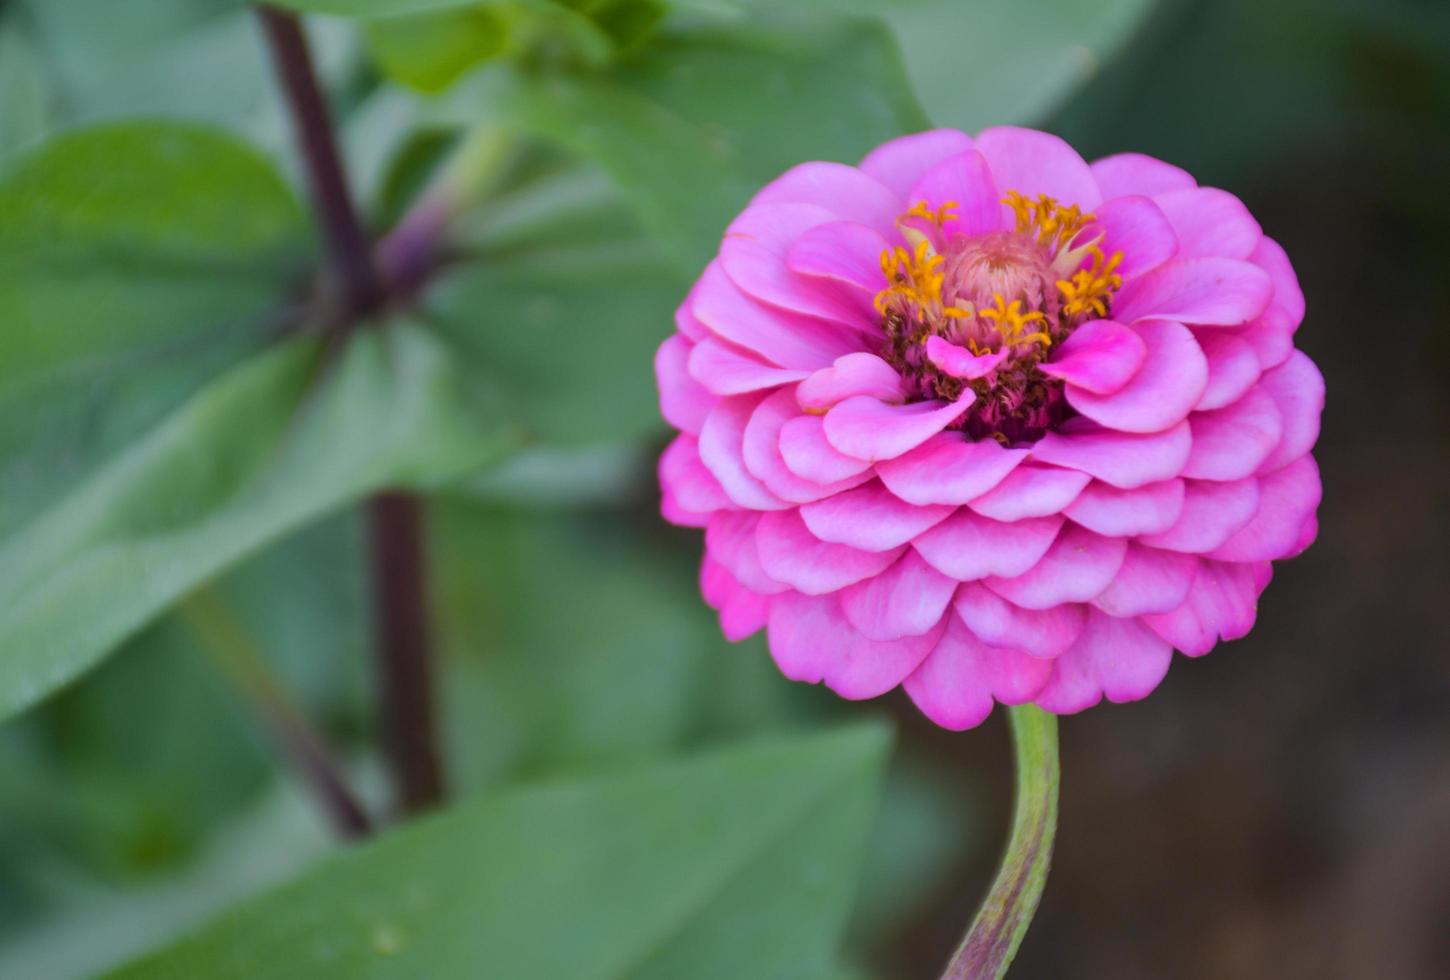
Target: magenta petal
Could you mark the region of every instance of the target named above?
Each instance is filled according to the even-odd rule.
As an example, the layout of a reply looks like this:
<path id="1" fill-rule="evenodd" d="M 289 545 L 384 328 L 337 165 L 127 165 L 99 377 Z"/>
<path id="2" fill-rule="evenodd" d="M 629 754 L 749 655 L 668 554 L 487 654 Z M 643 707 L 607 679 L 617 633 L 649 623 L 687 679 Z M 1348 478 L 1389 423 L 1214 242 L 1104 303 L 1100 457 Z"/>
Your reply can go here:
<path id="1" fill-rule="evenodd" d="M 1043 610 L 1029 610 L 1014 605 L 979 583 L 971 582 L 960 585 L 953 603 L 956 613 L 978 638 L 991 646 L 1018 649 L 1034 657 L 1049 659 L 1059 656 L 1073 644 L 1082 631 L 1086 617 L 1085 607 L 1079 604 L 1066 604 Z"/>
<path id="2" fill-rule="evenodd" d="M 1231 334 L 1243 340 L 1253 348 L 1262 369 L 1266 371 L 1280 364 L 1290 356 L 1294 349 L 1293 337 L 1295 325 L 1289 314 L 1276 303 L 1271 303 L 1261 316 L 1241 327 L 1232 329 Z"/>
<path id="3" fill-rule="evenodd" d="M 996 700 L 1008 704 L 1022 704 L 1036 696 L 1051 673 L 1052 662 L 1033 658 L 1019 651 L 989 646 L 975 637 L 957 617 L 949 617 L 946 632 L 934 650 L 903 683 L 903 688 L 922 712 L 935 723 L 950 730 L 964 730 L 980 724 L 990 713 Z"/>
<path id="4" fill-rule="evenodd" d="M 882 572 L 892 564 L 901 553 L 901 548 L 880 552 L 866 551 L 839 544 L 823 542 L 812 534 L 796 511 L 770 511 L 762 515 L 756 533 L 757 548 L 765 574 L 808 595 L 821 595 L 835 591 Z"/>
<path id="5" fill-rule="evenodd" d="M 1178 476 L 1188 458 L 1192 446 L 1189 423 L 1185 421 L 1167 431 L 1145 435 L 1135 435 L 1104 429 L 1070 427 L 1060 432 L 1049 432 L 1032 447 L 1032 456 L 1041 461 L 1080 470 L 1114 486 L 1127 489 Z"/>
<path id="6" fill-rule="evenodd" d="M 1126 617 L 1171 611 L 1181 605 L 1193 583 L 1199 562 L 1197 556 L 1152 548 L 1130 541 L 1124 560 L 1111 584 L 1090 602 L 1111 616 Z"/>
<path id="7" fill-rule="evenodd" d="M 1288 465 L 1258 479 L 1261 500 L 1254 518 L 1210 554 L 1211 558 L 1230 561 L 1251 562 L 1292 557 L 1302 551 L 1312 539 L 1302 541 L 1302 530 L 1313 517 L 1321 499 L 1322 489 L 1317 465 L 1311 456 L 1305 455 Z"/>
<path id="8" fill-rule="evenodd" d="M 688 369 L 690 376 L 713 394 L 721 396 L 749 393 L 797 381 L 807 376 L 808 372 L 800 370 L 789 370 L 765 364 L 713 338 L 708 338 L 697 343 L 689 354 Z"/>
<path id="9" fill-rule="evenodd" d="M 1210 651 L 1220 639 L 1231 640 L 1247 635 L 1256 618 L 1258 596 L 1268 578 L 1260 575 L 1260 565 L 1232 562 L 1202 561 L 1186 601 L 1172 612 L 1142 616 L 1141 621 L 1175 648 L 1190 656 L 1200 656 Z"/>
<path id="10" fill-rule="evenodd" d="M 733 509 L 733 505 L 716 479 L 700 460 L 696 438 L 682 433 L 672 441 L 660 458 L 658 469 L 661 484 L 679 508 L 694 514 L 709 514 L 718 510 Z"/>
<path id="11" fill-rule="evenodd" d="M 1265 236 L 1260 241 L 1250 259 L 1269 274 L 1274 286 L 1274 305 L 1283 309 L 1292 328 L 1297 327 L 1303 319 L 1305 312 L 1305 298 L 1288 256 L 1277 242 Z"/>
<path id="12" fill-rule="evenodd" d="M 906 394 L 902 378 L 894 368 L 881 358 L 871 353 L 857 352 L 841 356 L 830 366 L 816 371 L 797 388 L 797 401 L 803 410 L 815 413 L 823 413 L 849 397 L 861 395 L 888 402 L 903 402 Z"/>
<path id="13" fill-rule="evenodd" d="M 1015 468 L 991 491 L 970 501 L 969 506 L 983 516 L 1002 521 L 1015 521 L 1027 518 L 1058 514 L 1082 492 L 1092 478 L 1080 471 L 1049 466 L 1027 464 Z"/>
<path id="14" fill-rule="evenodd" d="M 1065 515 L 1075 522 L 1100 534 L 1124 537 L 1165 531 L 1176 522 L 1183 506 L 1185 491 L 1183 481 L 1178 478 L 1148 484 L 1132 489 L 1120 489 L 1099 481 L 1092 482 L 1064 510 Z"/>
<path id="15" fill-rule="evenodd" d="M 886 641 L 925 634 L 938 625 L 957 587 L 956 581 L 943 575 L 926 563 L 914 550 L 908 549 L 893 566 L 879 575 L 848 587 L 840 592 L 841 609 L 850 623 L 864 635 L 874 640 Z"/>
<path id="16" fill-rule="evenodd" d="M 689 341 L 679 334 L 671 334 L 657 350 L 654 363 L 662 415 L 668 423 L 679 430 L 697 435 L 716 399 L 689 375 L 687 364 L 692 349 Z"/>
<path id="17" fill-rule="evenodd" d="M 1108 200 L 1093 210 L 1096 221 L 1077 240 L 1084 241 L 1099 233 L 1103 235 L 1101 246 L 1106 254 L 1121 252 L 1123 256 L 1117 270 L 1126 279 L 1135 278 L 1173 258 L 1178 252 L 1178 240 L 1168 219 L 1152 200 L 1143 196 L 1127 196 Z"/>
<path id="18" fill-rule="evenodd" d="M 1077 644 L 1055 661 L 1053 675 L 1035 702 L 1040 708 L 1060 714 L 1075 713 L 1094 705 L 1104 697 L 1115 703 L 1131 702 L 1147 696 L 1165 677 L 1171 662 L 1172 648 L 1137 620 L 1114 618 L 1095 609 L 1089 612 L 1087 624 Z"/>
<path id="19" fill-rule="evenodd" d="M 801 415 L 794 392 L 783 388 L 767 397 L 753 412 L 744 432 L 742 444 L 742 456 L 747 470 L 764 484 L 769 491 L 781 499 L 794 503 L 814 501 L 860 484 L 871 477 L 865 469 L 853 476 L 836 482 L 821 484 L 802 478 L 787 467 L 781 451 L 781 437 L 784 426 Z"/>
<path id="20" fill-rule="evenodd" d="M 660 513 L 664 520 L 677 526 L 684 527 L 702 528 L 708 525 L 711 515 L 707 513 L 693 512 L 682 507 L 669 489 L 662 489 L 660 505 Z"/>
<path id="21" fill-rule="evenodd" d="M 974 140 L 974 147 L 986 158 L 997 186 L 1002 192 L 1017 191 L 1030 197 L 1046 193 L 1065 205 L 1076 205 L 1086 212 L 1096 207 L 1103 200 L 1098 185 L 1085 161 L 1062 139 L 1049 133 L 1009 126 L 1001 126 L 985 130 Z"/>
<path id="22" fill-rule="evenodd" d="M 711 520 L 705 535 L 706 553 L 728 571 L 741 586 L 761 595 L 777 594 L 786 591 L 787 586 L 769 575 L 761 563 L 757 541 L 757 531 L 761 516 L 758 512 L 739 511 L 718 514 Z"/>
<path id="23" fill-rule="evenodd" d="M 1318 438 L 1325 393 L 1324 379 L 1312 361 L 1300 351 L 1295 351 L 1284 363 L 1263 375 L 1260 387 L 1274 402 L 1278 409 L 1282 424 L 1281 438 L 1273 451 L 1260 465 L 1259 472 L 1270 472 L 1288 464 L 1309 452 Z"/>
<path id="24" fill-rule="evenodd" d="M 801 505 L 800 514 L 811 533 L 822 540 L 871 551 L 884 551 L 900 547 L 950 515 L 955 508 L 948 506 L 918 506 L 907 503 L 889 492 L 878 480 L 809 504 Z"/>
<path id="25" fill-rule="evenodd" d="M 1042 373 L 1061 379 L 1080 389 L 1101 394 L 1109 394 L 1122 388 L 1143 364 L 1148 352 L 1147 344 L 1134 330 L 1110 320 L 1094 320 L 1083 324 L 1053 351 L 1051 360 L 1040 365 Z"/>
<path id="26" fill-rule="evenodd" d="M 840 163 L 815 161 L 797 165 L 764 187 L 750 202 L 750 207 L 772 204 L 805 204 L 820 207 L 838 217 L 888 233 L 894 232 L 896 216 L 901 212 L 899 196 L 878 180 L 856 168 Z"/>
<path id="27" fill-rule="evenodd" d="M 785 264 L 791 271 L 804 276 L 828 280 L 842 287 L 848 296 L 853 294 L 867 316 L 874 319 L 873 304 L 875 295 L 888 286 L 887 280 L 881 266 L 881 255 L 888 246 L 886 240 L 874 230 L 853 222 L 834 222 L 814 227 L 803 233 L 789 248 Z"/>
<path id="28" fill-rule="evenodd" d="M 718 262 L 713 262 L 704 270 L 694 292 L 693 313 L 714 335 L 781 367 L 793 369 L 813 370 L 828 366 L 838 357 L 855 350 L 859 340 L 846 329 L 763 305 L 743 293 L 723 271 Z"/>
<path id="29" fill-rule="evenodd" d="M 1026 450 L 1005 448 L 993 440 L 970 442 L 957 432 L 943 432 L 932 437 L 913 450 L 878 465 L 877 472 L 883 482 L 895 495 L 912 504 L 963 504 L 982 495 L 1002 481 L 1028 455 Z"/>
<path id="30" fill-rule="evenodd" d="M 830 445 L 825 436 L 823 419 L 819 416 L 807 415 L 795 418 L 785 423 L 780 432 L 780 451 L 786 466 L 793 473 L 816 484 L 827 485 L 850 479 L 869 470 L 871 463 L 844 455 Z"/>
<path id="31" fill-rule="evenodd" d="M 1196 186 L 1196 180 L 1184 170 L 1147 155 L 1130 152 L 1106 157 L 1092 163 L 1090 169 L 1106 200 L 1126 195 L 1143 195 L 1150 196 Z"/>
<path id="32" fill-rule="evenodd" d="M 1262 238 L 1262 229 L 1242 202 L 1232 194 L 1216 188 L 1200 187 L 1161 194 L 1153 198 L 1171 223 L 1179 241 L 1178 257 L 1183 258 L 1216 256 L 1237 259 L 1249 259 Z"/>
<path id="33" fill-rule="evenodd" d="M 737 642 L 750 636 L 766 626 L 771 601 L 770 597 L 757 594 L 739 585 L 725 568 L 706 555 L 701 570 L 701 588 L 707 602 L 719 611 L 721 630 L 727 640 Z"/>
<path id="34" fill-rule="evenodd" d="M 1211 551 L 1219 546 L 1251 520 L 1258 509 L 1260 497 L 1257 479 L 1250 477 L 1227 482 L 1186 480 L 1184 505 L 1178 520 L 1165 532 L 1140 537 L 1142 543 L 1156 548 L 1195 554 Z"/>
<path id="35" fill-rule="evenodd" d="M 1177 424 L 1187 416 L 1207 385 L 1208 365 L 1191 331 L 1181 324 L 1164 320 L 1144 320 L 1134 327 L 1147 347 L 1147 355 L 1138 371 L 1127 383 L 1111 394 L 1097 394 L 1070 384 L 1066 388 L 1067 401 L 1083 415 L 1109 428 L 1136 433 L 1158 432 Z"/>
<path id="36" fill-rule="evenodd" d="M 942 230 L 946 236 L 962 235 L 973 236 L 999 230 L 1004 224 L 1000 193 L 985 158 L 974 150 L 967 150 L 942 161 L 924 173 L 908 192 L 908 203 L 912 205 L 925 202 L 929 208 L 936 209 L 950 202 L 957 204 L 956 218 L 943 223 Z"/>
<path id="37" fill-rule="evenodd" d="M 1266 308 L 1272 295 L 1272 284 L 1267 273 L 1250 262 L 1223 258 L 1174 259 L 1136 279 L 1126 282 L 1113 298 L 1113 315 L 1116 320 L 1129 324 L 1144 318 L 1164 319 L 1190 324 L 1236 325 L 1252 320 Z"/>
<path id="38" fill-rule="evenodd" d="M 868 396 L 853 396 L 838 404 L 824 418 L 824 430 L 828 441 L 838 450 L 846 455 L 873 462 L 897 457 L 921 444 L 960 418 L 976 398 L 968 388 L 956 402 L 928 401 L 902 405 L 889 404 Z"/>
<path id="39" fill-rule="evenodd" d="M 938 369 L 955 378 L 966 380 L 974 380 L 987 375 L 1009 356 L 1010 350 L 1005 348 L 997 352 L 974 354 L 967 349 L 934 335 L 926 339 L 925 350 L 927 357 Z"/>
<path id="40" fill-rule="evenodd" d="M 938 642 L 940 630 L 887 642 L 871 640 L 853 629 L 839 610 L 834 597 L 811 597 L 792 593 L 772 600 L 768 628 L 768 643 L 773 656 L 785 677 L 808 683 L 823 683 L 843 698 L 857 700 L 876 697 L 893 689 L 914 671 Z"/>
<path id="41" fill-rule="evenodd" d="M 741 507 L 758 510 L 780 509 L 789 506 L 768 491 L 745 467 L 743 457 L 743 440 L 745 427 L 761 398 L 750 396 L 738 396 L 722 400 L 709 414 L 699 436 L 699 452 L 701 460 L 719 482 L 730 499 Z"/>
<path id="42" fill-rule="evenodd" d="M 964 582 L 983 578 L 990 575 L 1012 576 L 1021 574 L 1035 565 L 1049 549 L 1063 523 L 1062 517 L 1048 517 L 1005 523 L 980 516 L 967 509 L 959 509 L 955 514 L 915 539 L 913 546 L 927 561 L 944 574 Z"/>
<path id="43" fill-rule="evenodd" d="M 892 189 L 904 201 L 910 188 L 929 170 L 941 161 L 971 148 L 973 142 L 965 133 L 949 129 L 938 129 L 910 135 L 890 141 L 876 148 L 862 160 L 859 169 Z"/>
<path id="44" fill-rule="evenodd" d="M 1124 559 L 1127 543 L 1121 539 L 1101 536 L 1070 523 L 1064 527 L 1054 543 L 1039 562 L 1026 572 L 1012 577 L 987 577 L 983 583 L 1004 598 L 1022 607 L 1041 610 L 1066 602 L 1084 602 L 1095 597 L 1111 583 Z"/>
<path id="45" fill-rule="evenodd" d="M 814 205 L 796 204 L 764 204 L 749 207 L 733 221 L 720 244 L 719 261 L 727 276 L 745 293 L 761 301 L 788 311 L 833 321 L 859 329 L 868 329 L 875 320 L 856 298 L 845 294 L 830 284 L 791 271 L 785 262 L 791 245 L 809 229 L 835 220 L 835 215 Z"/>
<path id="46" fill-rule="evenodd" d="M 1224 481 L 1240 479 L 1254 473 L 1276 448 L 1282 436 L 1283 422 L 1274 400 L 1260 388 L 1254 388 L 1234 404 L 1209 412 L 1194 413 L 1189 420 L 1192 432 L 1192 448 L 1181 475 L 1194 478 Z"/>
<path id="47" fill-rule="evenodd" d="M 1253 347 L 1239 337 L 1227 332 L 1218 330 L 1205 330 L 1195 335 L 1208 363 L 1208 382 L 1195 408 L 1199 410 L 1210 410 L 1220 408 L 1239 399 L 1260 378 L 1261 366 Z"/>

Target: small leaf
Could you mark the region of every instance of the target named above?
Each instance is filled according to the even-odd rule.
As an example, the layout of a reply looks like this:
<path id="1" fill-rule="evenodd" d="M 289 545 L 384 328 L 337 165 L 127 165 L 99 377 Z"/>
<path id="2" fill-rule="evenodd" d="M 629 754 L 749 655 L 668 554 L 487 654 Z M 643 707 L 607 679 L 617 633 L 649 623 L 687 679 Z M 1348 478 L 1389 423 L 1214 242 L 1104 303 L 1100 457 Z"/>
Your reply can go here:
<path id="1" fill-rule="evenodd" d="M 362 27 L 369 46 L 383 71 L 396 81 L 424 92 L 440 92 L 466 71 L 504 51 L 508 42 L 509 23 L 499 12 L 486 5 L 410 16 L 395 16 L 364 21 Z"/>
<path id="2" fill-rule="evenodd" d="M 323 864 L 297 882 L 235 909 L 195 935 L 112 974 L 117 978 L 307 978 L 355 977 L 447 980 L 485 976 L 544 980 L 785 980 L 828 975 L 853 886 L 887 739 L 879 728 L 859 728 L 830 734 L 757 743 L 632 773 L 514 790 L 414 824 Z"/>

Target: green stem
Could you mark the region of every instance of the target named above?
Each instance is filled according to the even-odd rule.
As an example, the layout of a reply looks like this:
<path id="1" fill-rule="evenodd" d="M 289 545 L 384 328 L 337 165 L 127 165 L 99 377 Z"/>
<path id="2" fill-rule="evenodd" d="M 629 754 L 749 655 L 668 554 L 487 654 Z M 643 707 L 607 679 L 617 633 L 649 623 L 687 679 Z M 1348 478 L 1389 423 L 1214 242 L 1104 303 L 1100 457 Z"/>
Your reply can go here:
<path id="1" fill-rule="evenodd" d="M 1016 774 L 1016 796 L 1010 837 L 995 879 L 972 924 L 942 976 L 942 980 L 983 980 L 1005 976 L 1037 909 L 1050 866 L 1057 821 L 1060 776 L 1056 716 L 1029 704 L 1007 708 L 1015 752 Z"/>

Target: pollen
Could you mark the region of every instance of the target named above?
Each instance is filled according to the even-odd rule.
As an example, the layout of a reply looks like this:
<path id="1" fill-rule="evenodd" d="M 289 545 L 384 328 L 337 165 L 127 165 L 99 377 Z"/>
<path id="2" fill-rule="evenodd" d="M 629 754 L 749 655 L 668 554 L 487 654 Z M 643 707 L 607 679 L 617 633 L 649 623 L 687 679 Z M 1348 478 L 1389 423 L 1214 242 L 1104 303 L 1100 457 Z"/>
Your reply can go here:
<path id="1" fill-rule="evenodd" d="M 1022 300 L 1013 300 L 1009 305 L 998 292 L 993 298 L 994 305 L 979 309 L 978 315 L 993 322 L 1002 338 L 1003 345 L 1010 346 L 1025 343 L 1039 343 L 1046 347 L 1051 345 L 1051 337 L 1043 330 L 1028 331 L 1029 326 L 1046 323 L 1046 315 L 1040 311 L 1022 312 Z"/>
<path id="2" fill-rule="evenodd" d="M 933 250 L 929 242 L 919 241 L 913 253 L 902 247 L 889 248 L 883 251 L 880 258 L 881 267 L 890 285 L 875 296 L 874 304 L 878 312 L 885 313 L 893 297 L 899 297 L 918 307 L 937 308 L 941 302 L 941 291 L 944 279 L 943 267 L 944 259 Z"/>
<path id="3" fill-rule="evenodd" d="M 902 218 L 920 218 L 939 228 L 947 222 L 957 218 L 959 209 L 959 203 L 955 201 L 946 201 L 939 207 L 935 209 L 930 208 L 928 202 L 923 200 L 914 205 Z"/>
<path id="4" fill-rule="evenodd" d="M 1069 316 L 1078 316 L 1091 311 L 1099 317 L 1107 317 L 1112 293 L 1122 287 L 1122 277 L 1116 271 L 1123 258 L 1122 251 L 1114 252 L 1110 258 L 1094 244 L 1089 250 L 1092 256 L 1092 266 L 1075 272 L 1070 280 L 1059 280 L 1057 286 L 1064 299 L 1063 312 Z"/>
<path id="5" fill-rule="evenodd" d="M 1086 224 L 1093 220 L 1094 215 L 1083 213 L 1078 205 L 1062 205 L 1053 197 L 1043 194 L 1031 200 L 1017 191 L 1008 191 L 1002 202 L 1014 212 L 1017 232 L 1034 238 L 1041 245 L 1054 253 L 1070 244 Z"/>

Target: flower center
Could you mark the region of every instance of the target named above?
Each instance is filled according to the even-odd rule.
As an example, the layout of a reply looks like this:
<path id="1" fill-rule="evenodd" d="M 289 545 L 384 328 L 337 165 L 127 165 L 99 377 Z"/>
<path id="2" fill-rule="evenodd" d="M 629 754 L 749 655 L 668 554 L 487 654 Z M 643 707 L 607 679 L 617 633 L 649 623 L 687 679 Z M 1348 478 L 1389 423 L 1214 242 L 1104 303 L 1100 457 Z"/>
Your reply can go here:
<path id="1" fill-rule="evenodd" d="M 1002 201 L 1014 212 L 1015 229 L 971 235 L 960 232 L 955 201 L 934 210 L 921 201 L 897 221 L 910 246 L 884 250 L 880 261 L 889 285 L 874 298 L 884 331 L 883 357 L 905 377 L 913 399 L 957 399 L 969 387 L 977 398 L 957 426 L 974 439 L 993 438 L 1006 445 L 1034 440 L 1070 415 L 1059 381 L 1042 373 L 1037 366 L 1083 322 L 1108 316 L 1112 294 L 1122 285 L 1117 270 L 1122 253 L 1104 254 L 1101 232 L 1079 243 L 1094 216 L 1042 194 L 1031 201 L 1013 190 Z"/>

